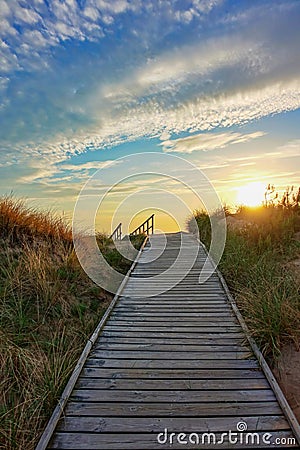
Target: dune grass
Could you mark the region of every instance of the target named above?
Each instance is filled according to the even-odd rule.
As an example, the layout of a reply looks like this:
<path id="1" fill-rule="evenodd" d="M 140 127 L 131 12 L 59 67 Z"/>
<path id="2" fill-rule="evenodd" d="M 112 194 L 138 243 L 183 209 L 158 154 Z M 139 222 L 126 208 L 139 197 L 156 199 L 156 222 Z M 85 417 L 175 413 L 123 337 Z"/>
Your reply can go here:
<path id="1" fill-rule="evenodd" d="M 300 231 L 300 208 L 284 208 L 280 206 L 267 206 L 269 207 L 252 208 L 240 207 L 236 214 L 230 216 L 227 211 L 228 222 L 226 246 L 220 265 L 220 269 L 225 278 L 246 321 L 253 335 L 264 354 L 274 357 L 278 355 L 284 343 L 293 341 L 299 347 L 300 329 L 300 288 L 299 277 L 288 262 L 299 256 L 300 244 L 294 237 L 296 232 Z M 199 230 L 201 240 L 209 247 L 211 234 L 209 217 L 204 211 L 195 211 L 195 217 Z"/>
<path id="2" fill-rule="evenodd" d="M 0 199 L 0 370 L 1 374 L 0 411 L 0 448 L 29 450 L 34 449 L 41 433 L 74 367 L 86 341 L 101 318 L 112 297 L 92 282 L 80 267 L 73 249 L 71 228 L 60 218 L 50 211 L 42 212 L 28 207 L 25 202 L 10 197 Z M 103 235 L 98 235 L 99 245 L 106 258 L 117 270 L 126 273 L 132 262 L 123 258 L 114 247 L 112 241 Z M 138 236 L 133 243 L 138 249 L 144 238 Z"/>

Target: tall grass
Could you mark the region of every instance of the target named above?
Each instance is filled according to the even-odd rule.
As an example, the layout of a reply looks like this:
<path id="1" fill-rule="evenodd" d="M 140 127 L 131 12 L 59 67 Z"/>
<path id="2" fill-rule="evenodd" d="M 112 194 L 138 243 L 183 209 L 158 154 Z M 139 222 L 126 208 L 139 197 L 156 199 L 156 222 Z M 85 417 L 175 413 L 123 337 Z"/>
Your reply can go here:
<path id="1" fill-rule="evenodd" d="M 295 232 L 300 230 L 300 212 L 298 208 L 292 209 L 285 209 L 281 207 L 270 206 L 253 209 L 241 207 L 235 215 L 227 215 L 228 221 L 227 239 L 224 253 L 220 264 L 220 268 L 252 333 L 264 354 L 277 357 L 283 344 L 288 341 L 293 341 L 299 347 L 300 329 L 300 287 L 299 278 L 290 266 L 288 262 L 299 255 L 300 245 L 294 238 Z M 195 215 L 201 238 L 208 248 L 210 243 L 210 222 L 206 212 L 196 211 Z"/>
<path id="2" fill-rule="evenodd" d="M 30 450 L 34 448 L 45 425 L 51 414 L 83 348 L 85 342 L 99 321 L 111 299 L 111 295 L 105 292 L 91 281 L 80 267 L 73 249 L 71 229 L 62 219 L 49 211 L 44 213 L 28 207 L 25 202 L 9 197 L 0 200 L 0 368 L 1 377 L 0 408 L 0 448 Z M 132 263 L 120 256 L 109 239 L 104 236 L 98 236 L 98 241 L 105 256 L 116 269 L 126 272 Z M 133 242 L 138 248 L 142 241 L 141 236 Z"/>

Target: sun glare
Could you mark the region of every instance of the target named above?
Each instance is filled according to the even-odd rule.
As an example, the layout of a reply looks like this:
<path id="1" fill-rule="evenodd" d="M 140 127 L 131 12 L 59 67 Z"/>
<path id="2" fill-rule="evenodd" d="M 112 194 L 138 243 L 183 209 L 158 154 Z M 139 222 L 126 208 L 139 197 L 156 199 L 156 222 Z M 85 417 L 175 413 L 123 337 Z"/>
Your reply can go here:
<path id="1" fill-rule="evenodd" d="M 252 206 L 252 207 L 256 206 L 260 206 L 264 200 L 265 186 L 262 182 L 253 182 L 246 185 L 242 186 L 237 189 L 237 202 L 239 205 Z"/>

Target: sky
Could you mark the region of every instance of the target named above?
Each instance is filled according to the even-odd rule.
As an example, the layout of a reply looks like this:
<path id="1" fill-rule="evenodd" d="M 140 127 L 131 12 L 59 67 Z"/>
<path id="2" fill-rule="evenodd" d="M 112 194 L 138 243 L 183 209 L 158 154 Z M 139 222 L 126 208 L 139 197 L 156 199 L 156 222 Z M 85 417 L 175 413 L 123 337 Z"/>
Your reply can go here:
<path id="1" fill-rule="evenodd" d="M 132 227 L 153 211 L 157 214 L 157 227 L 172 230 L 183 228 L 187 215 L 201 204 L 199 197 L 179 178 L 178 157 L 193 165 L 205 176 L 222 203 L 234 206 L 240 202 L 261 201 L 265 185 L 271 183 L 281 192 L 288 186 L 299 186 L 300 146 L 300 0 L 17 0 L 0 0 L 0 193 L 24 197 L 32 204 L 42 208 L 53 208 L 70 219 L 80 191 L 93 174 L 100 169 L 97 188 L 87 195 L 87 215 L 89 195 L 101 197 L 108 190 L 102 210 L 97 214 L 98 228 L 109 232 L 121 220 Z M 126 177 L 128 167 L 136 162 L 136 176 Z M 166 165 L 160 158 L 165 155 L 170 156 Z"/>

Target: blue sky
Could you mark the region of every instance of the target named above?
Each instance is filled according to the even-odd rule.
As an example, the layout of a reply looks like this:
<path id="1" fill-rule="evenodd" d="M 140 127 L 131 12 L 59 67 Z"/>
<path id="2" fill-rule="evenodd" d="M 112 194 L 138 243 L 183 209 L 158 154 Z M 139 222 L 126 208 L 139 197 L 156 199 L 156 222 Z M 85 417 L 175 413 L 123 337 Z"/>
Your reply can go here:
<path id="1" fill-rule="evenodd" d="M 239 0 L 163 0 L 0 0 L 0 151 L 0 190 L 3 195 L 13 190 L 17 196 L 25 196 L 40 206 L 52 206 L 71 215 L 78 193 L 90 176 L 105 163 L 133 153 L 148 152 L 166 153 L 180 156 L 197 165 L 211 181 L 223 201 L 235 205 L 240 187 L 254 182 L 273 183 L 280 191 L 288 185 L 299 185 L 300 139 L 300 26 L 300 2 L 296 0 Z M 130 191 L 136 185 L 161 187 L 162 181 L 145 179 L 127 186 Z M 193 209 L 198 202 L 177 186 L 177 194 L 183 196 Z M 110 228 L 108 219 L 101 224 L 103 229 Z M 122 164 L 115 164 L 116 169 L 122 174 Z"/>

